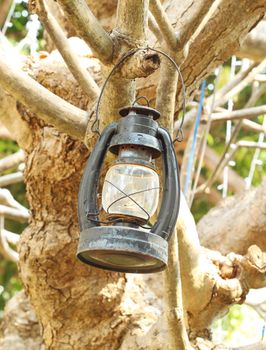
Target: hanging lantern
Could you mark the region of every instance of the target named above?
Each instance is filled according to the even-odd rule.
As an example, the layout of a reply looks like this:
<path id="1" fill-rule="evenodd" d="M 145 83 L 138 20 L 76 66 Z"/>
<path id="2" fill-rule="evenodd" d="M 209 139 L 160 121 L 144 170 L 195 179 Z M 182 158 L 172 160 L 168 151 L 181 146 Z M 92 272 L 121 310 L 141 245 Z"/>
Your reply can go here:
<path id="1" fill-rule="evenodd" d="M 163 270 L 167 266 L 168 252 L 168 241 L 174 229 L 178 214 L 180 195 L 178 168 L 171 138 L 167 131 L 159 126 L 156 120 L 160 115 L 157 110 L 144 106 L 134 105 L 120 110 L 121 120 L 106 127 L 89 157 L 81 184 L 79 195 L 79 222 L 81 231 L 77 255 L 80 260 L 87 264 L 104 269 L 121 272 L 144 273 L 150 273 Z M 99 179 L 103 162 L 107 152 L 111 152 L 116 156 L 116 160 L 112 163 L 105 176 L 101 193 L 99 187 Z M 156 222 L 152 226 L 149 219 L 158 211 L 159 201 L 160 206 Z M 162 169 L 155 169 L 155 159 L 161 157 Z M 160 187 L 162 187 L 162 198 L 160 198 Z"/>

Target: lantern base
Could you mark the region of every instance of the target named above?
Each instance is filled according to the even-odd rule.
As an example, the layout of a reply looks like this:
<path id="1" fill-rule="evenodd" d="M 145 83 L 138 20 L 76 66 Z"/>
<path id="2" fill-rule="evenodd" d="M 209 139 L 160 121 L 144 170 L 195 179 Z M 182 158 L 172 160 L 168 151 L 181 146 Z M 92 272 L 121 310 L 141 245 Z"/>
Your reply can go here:
<path id="1" fill-rule="evenodd" d="M 137 273 L 151 273 L 161 271 L 166 267 L 168 256 L 168 242 L 159 236 L 139 229 L 129 227 L 117 226 L 99 226 L 90 228 L 81 232 L 78 249 L 77 256 L 81 261 L 92 266 L 104 269 L 118 272 Z"/>

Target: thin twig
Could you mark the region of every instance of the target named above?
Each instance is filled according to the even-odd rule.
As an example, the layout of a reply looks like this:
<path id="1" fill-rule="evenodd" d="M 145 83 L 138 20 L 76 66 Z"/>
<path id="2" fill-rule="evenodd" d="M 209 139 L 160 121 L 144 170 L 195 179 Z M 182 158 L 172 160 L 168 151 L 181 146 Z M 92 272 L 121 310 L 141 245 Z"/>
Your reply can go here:
<path id="1" fill-rule="evenodd" d="M 6 175 L 0 177 L 0 187 L 4 187 L 13 184 L 18 183 L 23 181 L 24 179 L 23 173 L 20 170 L 19 172 L 13 173 Z"/>
<path id="2" fill-rule="evenodd" d="M 160 43 L 163 39 L 163 37 L 159 27 L 157 24 L 155 19 L 153 15 L 149 12 L 149 16 L 148 21 L 149 28 L 151 31 L 155 36 Z"/>
<path id="3" fill-rule="evenodd" d="M 251 187 L 253 178 L 260 155 L 260 148 L 256 148 L 251 162 L 248 178 L 247 176 L 246 181 L 246 189 L 248 189 Z M 262 131 L 259 135 L 258 140 L 258 144 L 259 144 L 263 142 L 265 137 L 265 133 L 263 132 Z M 266 130 L 266 118 L 264 115 L 263 126 Z"/>
<path id="4" fill-rule="evenodd" d="M 258 74 L 255 76 L 255 80 L 259 82 L 266 82 L 266 75 L 264 74 Z"/>
<path id="5" fill-rule="evenodd" d="M 266 136 L 266 129 L 263 125 L 259 124 L 247 119 L 243 119 L 242 124 L 243 128 L 257 132 L 263 132 Z"/>
<path id="6" fill-rule="evenodd" d="M 0 188 L 0 204 L 2 204 L 10 207 L 15 208 L 26 213 L 28 213 L 28 209 L 23 206 L 18 202 L 16 201 L 9 190 L 7 189 Z"/>
<path id="7" fill-rule="evenodd" d="M 211 186 L 217 177 L 221 169 L 223 169 L 229 162 L 232 159 L 236 152 L 240 147 L 247 148 L 252 148 L 265 150 L 266 148 L 266 143 L 261 142 L 261 143 L 249 141 L 241 140 L 234 144 L 227 144 L 230 145 L 226 150 L 220 160 L 215 170 L 212 175 L 208 178 L 207 182 L 199 187 L 196 192 L 199 193 L 199 192 L 208 191 L 208 190 Z M 235 128 L 234 133 L 236 130 Z"/>
<path id="8" fill-rule="evenodd" d="M 253 148 L 257 149 L 266 150 L 266 143 L 264 142 L 257 142 L 251 141 L 241 140 L 237 142 L 237 146 L 239 147 L 248 148 Z"/>
<path id="9" fill-rule="evenodd" d="M 212 122 L 218 122 L 228 120 L 235 120 L 251 118 L 255 117 L 262 114 L 266 114 L 266 105 L 261 106 L 249 108 L 245 108 L 240 110 L 235 110 L 231 112 L 213 113 L 212 116 Z"/>
<path id="10" fill-rule="evenodd" d="M 235 88 L 240 84 L 244 85 L 241 82 L 246 81 L 248 85 L 253 79 L 252 71 L 258 66 L 256 63 L 252 63 L 247 69 L 242 71 L 242 70 L 237 74 L 235 75 L 234 79 L 231 80 L 220 89 L 217 91 L 216 95 L 216 99 L 214 107 L 214 109 L 222 105 L 227 102 L 227 98 L 223 97 L 228 95 Z M 207 100 L 208 103 L 210 99 L 211 101 L 211 95 Z M 234 96 L 229 96 L 232 97 Z"/>
<path id="11" fill-rule="evenodd" d="M 211 185 L 219 175 L 221 170 L 223 166 L 227 165 L 229 161 L 236 151 L 236 147 L 238 147 L 239 146 L 231 145 L 236 142 L 237 138 L 242 126 L 242 120 L 239 120 L 236 125 L 232 134 L 229 141 L 225 147 L 224 151 L 216 165 L 211 175 L 208 179 L 204 188 L 204 185 L 200 186 L 197 192 L 209 190 Z M 254 104 L 261 95 L 264 88 L 259 88 L 255 85 L 253 89 L 252 88 L 252 93 L 247 103 L 246 104 L 244 109 L 249 109 L 247 108 Z M 231 168 L 229 171 L 231 174 L 229 177 L 229 181 L 232 182 L 232 170 L 231 172 Z"/>
<path id="12" fill-rule="evenodd" d="M 251 65 L 248 70 L 243 72 L 242 74 L 236 75 L 235 81 L 234 79 L 231 84 L 229 83 L 227 87 L 222 88 L 220 92 L 222 97 L 220 98 L 222 99 L 217 99 L 217 105 L 215 106 L 224 104 L 228 99 L 234 96 L 242 90 L 255 79 L 253 78 L 264 69 L 266 65 L 266 59 L 264 59 L 261 63 L 255 66 Z"/>
<path id="13" fill-rule="evenodd" d="M 254 63 L 245 71 L 241 71 L 236 75 L 234 79 L 217 91 L 215 100 L 214 111 L 218 107 L 226 103 L 228 99 L 232 97 L 244 88 L 253 81 L 255 75 L 263 69 L 266 65 L 266 60 L 257 65 L 258 64 Z M 185 118 L 184 127 L 188 127 L 193 121 L 196 115 L 197 108 L 193 108 L 187 113 Z M 207 98 L 206 102 L 207 104 L 211 103 L 212 95 Z M 175 131 L 178 127 L 178 122 L 175 122 Z"/>
<path id="14" fill-rule="evenodd" d="M 20 235 L 9 231 L 4 229 L 4 234 L 8 242 L 14 245 L 17 245 L 19 241 L 20 237 Z"/>
<path id="15" fill-rule="evenodd" d="M 23 223 L 28 221 L 30 215 L 28 211 L 20 210 L 13 208 L 8 207 L 3 205 L 0 205 L 0 215 L 1 215 L 9 219 L 21 222 Z"/>
<path id="16" fill-rule="evenodd" d="M 25 154 L 23 150 L 19 150 L 19 151 L 0 160 L 0 172 L 2 172 L 16 167 L 21 163 L 23 162 L 25 158 Z"/>

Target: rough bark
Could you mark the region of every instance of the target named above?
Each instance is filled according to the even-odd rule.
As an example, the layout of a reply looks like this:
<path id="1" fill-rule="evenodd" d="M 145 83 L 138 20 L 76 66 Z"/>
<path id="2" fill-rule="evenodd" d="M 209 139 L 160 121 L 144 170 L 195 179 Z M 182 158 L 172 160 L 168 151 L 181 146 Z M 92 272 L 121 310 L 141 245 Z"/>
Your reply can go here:
<path id="1" fill-rule="evenodd" d="M 19 110 L 30 131 L 32 140 L 27 150 L 28 154 L 25 175 L 27 186 L 27 191 L 32 213 L 30 225 L 23 233 L 20 244 L 20 266 L 22 279 L 38 316 L 46 348 L 56 350 L 81 349 L 103 350 L 122 349 L 167 349 L 167 333 L 160 323 L 160 303 L 152 293 L 143 279 L 93 269 L 78 262 L 75 257 L 78 234 L 76 211 L 76 196 L 85 161 L 89 152 L 81 142 L 76 141 L 49 125 L 50 119 L 39 120 L 41 110 L 32 108 L 31 112 L 20 104 Z M 212 320 L 226 310 L 228 306 L 236 302 L 242 302 L 247 292 L 247 278 L 253 274 L 256 278 L 249 280 L 248 287 L 255 287 L 264 283 L 265 270 L 263 265 L 264 255 L 256 248 L 249 250 L 247 256 L 223 256 L 202 250 L 199 243 L 194 221 L 188 213 L 182 213 L 178 228 L 180 237 L 181 273 L 184 287 L 183 296 L 185 307 L 188 314 L 188 322 L 192 330 L 192 338 L 196 338 L 200 332 L 208 336 L 206 329 Z M 190 96 L 200 80 L 210 72 L 214 66 L 226 59 L 235 50 L 236 44 L 250 29 L 265 10 L 265 4 L 261 1 L 255 3 L 245 0 L 240 8 L 235 2 L 221 1 L 221 8 L 214 8 L 211 18 L 197 35 L 197 40 L 190 43 L 190 51 L 182 67 Z M 81 91 L 64 66 L 55 69 L 54 62 L 48 60 L 39 67 L 35 67 L 32 74 L 42 85 L 77 107 L 72 109 L 78 111 L 87 109 L 91 101 L 84 97 Z M 124 71 L 123 81 L 116 78 L 110 85 L 105 98 L 101 127 L 117 117 L 116 109 L 126 102 L 131 102 L 135 92 L 135 84 L 125 78 L 128 73 Z M 118 25 L 113 35 L 119 42 L 116 59 L 130 48 L 145 43 L 144 30 L 134 30 L 135 23 L 129 15 L 125 16 L 125 4 L 120 0 L 119 20 L 128 21 L 127 26 Z M 148 23 L 147 1 L 137 1 L 145 5 L 140 12 L 132 13 L 138 24 Z M 172 23 L 177 21 L 177 9 L 181 8 L 173 1 L 166 5 L 166 11 Z M 141 83 L 147 94 L 154 98 L 154 90 L 158 76 Z M 193 9 L 193 4 L 186 2 L 179 17 L 184 21 Z M 25 97 L 13 90 L 15 96 L 30 107 Z M 78 137 L 82 138 L 85 133 L 84 126 L 78 132 Z M 183 25 L 182 20 L 175 24 L 177 32 Z M 155 288 L 160 288 L 160 279 L 156 276 Z M 125 37 L 128 33 L 134 38 L 133 43 Z M 202 296 L 200 305 L 193 295 Z M 236 276 L 235 267 L 243 273 Z M 172 106 L 167 106 L 167 112 L 172 113 Z M 242 253 L 247 253 L 250 243 Z M 128 1 L 132 8 L 134 1 Z M 198 28 L 199 22 L 190 34 Z M 197 260 L 203 263 L 195 266 Z M 13 86 L 9 76 L 9 85 Z M 174 83 L 170 89 L 176 89 Z M 69 133 L 73 136 L 71 127 Z M 32 112 L 39 112 L 38 116 Z"/>
<path id="2" fill-rule="evenodd" d="M 266 250 L 266 181 L 264 180 L 263 184 L 257 188 L 241 193 L 235 196 L 222 201 L 218 206 L 210 210 L 210 212 L 199 222 L 197 227 L 202 245 L 211 249 L 217 250 L 224 254 L 228 253 L 231 251 L 241 254 L 245 253 L 248 247 L 254 242 L 264 251 Z"/>
<path id="3" fill-rule="evenodd" d="M 18 293 L 10 300 L 5 309 L 5 314 L 1 326 L 1 330 L 2 336 L 0 340 L 0 346 L 1 350 L 45 350 L 42 339 L 40 331 L 40 327 L 35 313 L 33 310 L 29 300 L 24 291 Z"/>

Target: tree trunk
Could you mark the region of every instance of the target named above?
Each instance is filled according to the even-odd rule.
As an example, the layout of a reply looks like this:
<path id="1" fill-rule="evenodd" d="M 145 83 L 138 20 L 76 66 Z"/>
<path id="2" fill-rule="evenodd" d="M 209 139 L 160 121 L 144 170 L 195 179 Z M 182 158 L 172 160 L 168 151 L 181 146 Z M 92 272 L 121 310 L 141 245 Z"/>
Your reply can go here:
<path id="1" fill-rule="evenodd" d="M 25 176 L 27 195 L 32 215 L 29 225 L 23 233 L 19 244 L 21 278 L 39 321 L 40 332 L 47 350 L 77 350 L 154 349 L 173 350 L 167 340 L 170 333 L 162 319 L 162 274 L 147 277 L 108 272 L 90 267 L 79 262 L 76 258 L 76 251 L 79 234 L 77 219 L 77 194 L 85 163 L 95 140 L 90 130 L 91 122 L 85 118 L 93 113 L 84 112 L 92 108 L 94 101 L 87 96 L 62 62 L 57 60 L 53 55 L 32 67 L 29 73 L 47 89 L 80 109 L 74 107 L 54 97 L 49 100 L 49 106 L 43 105 L 51 96 L 37 84 L 27 84 L 27 78 L 20 76 L 22 83 L 17 88 L 14 79 L 16 71 L 5 69 L 7 62 L 0 62 L 0 84 L 25 105 L 17 104 L 20 115 L 14 114 L 17 124 L 23 126 L 30 138 L 30 142 L 21 137 L 21 144 L 27 152 Z M 265 282 L 264 253 L 257 247 L 248 250 L 252 240 L 239 251 L 242 255 L 226 256 L 203 249 L 200 245 L 194 221 L 185 202 L 182 202 L 180 216 L 177 226 L 185 317 L 179 321 L 188 328 L 195 348 L 198 336 L 209 338 L 208 327 L 214 318 L 227 310 L 234 303 L 243 301 L 249 288 L 262 286 Z M 180 44 L 174 57 L 178 62 L 182 59 L 182 70 L 188 89 L 188 95 L 192 96 L 199 82 L 238 48 L 240 42 L 261 17 L 265 10 L 264 1 L 245 0 L 242 5 L 228 0 L 223 0 L 218 8 L 215 2 L 211 8 L 202 2 L 177 4 L 174 0 L 167 3 L 166 12 L 179 35 Z M 110 36 L 102 30 L 99 36 L 91 36 L 90 23 L 96 24 L 92 13 L 84 11 L 79 33 L 89 42 L 93 42 L 93 55 L 103 56 L 104 65 L 103 72 L 110 71 L 112 65 L 129 49 L 145 45 L 148 17 L 148 1 L 120 0 L 118 10 L 117 27 Z M 117 110 L 122 104 L 132 102 L 136 93 L 134 78 L 146 77 L 158 69 L 158 56 L 146 56 L 143 52 L 134 56 L 109 83 L 101 110 L 100 128 L 117 118 Z M 173 121 L 169 117 L 174 111 L 177 76 L 164 65 L 162 70 L 160 83 L 162 88 L 157 100 L 158 108 L 164 112 L 162 123 L 173 131 Z M 155 101 L 155 90 L 159 73 L 155 73 L 151 78 L 139 81 L 137 93 L 146 94 Z M 74 26 L 78 26 L 79 18 L 74 5 L 81 4 L 86 9 L 85 1 L 59 1 L 67 17 L 75 14 Z M 90 74 L 99 82 L 99 62 L 90 58 Z M 93 9 L 103 20 L 109 7 L 113 2 L 104 2 L 105 12 L 98 3 Z M 34 319 L 34 329 L 37 335 L 32 335 L 36 350 L 42 347 Z M 21 349 L 32 349 L 25 339 L 21 339 Z M 228 232 L 221 221 L 219 236 Z M 224 253 L 237 250 L 234 241 Z M 241 198 L 241 204 L 244 208 L 249 199 Z M 248 228 L 243 232 L 244 240 L 250 233 Z M 33 97 L 31 104 L 27 95 L 30 91 Z M 91 29 L 94 35 L 98 28 L 98 24 Z M 175 319 L 178 319 L 180 310 L 176 310 Z M 38 2 L 32 1 L 30 6 L 35 7 Z M 58 111 L 68 111 L 62 117 Z M 8 345 L 8 330 L 4 339 Z M 230 273 L 223 273 L 228 265 Z M 243 273 L 235 274 L 235 268 Z M 169 90 L 164 87 L 171 83 Z M 172 48 L 167 47 L 168 52 L 172 52 Z M 10 98 L 14 109 L 14 99 Z M 182 32 L 183 26 L 188 31 Z M 101 43 L 109 43 L 107 47 Z M 206 225 L 202 223 L 204 232 Z"/>

